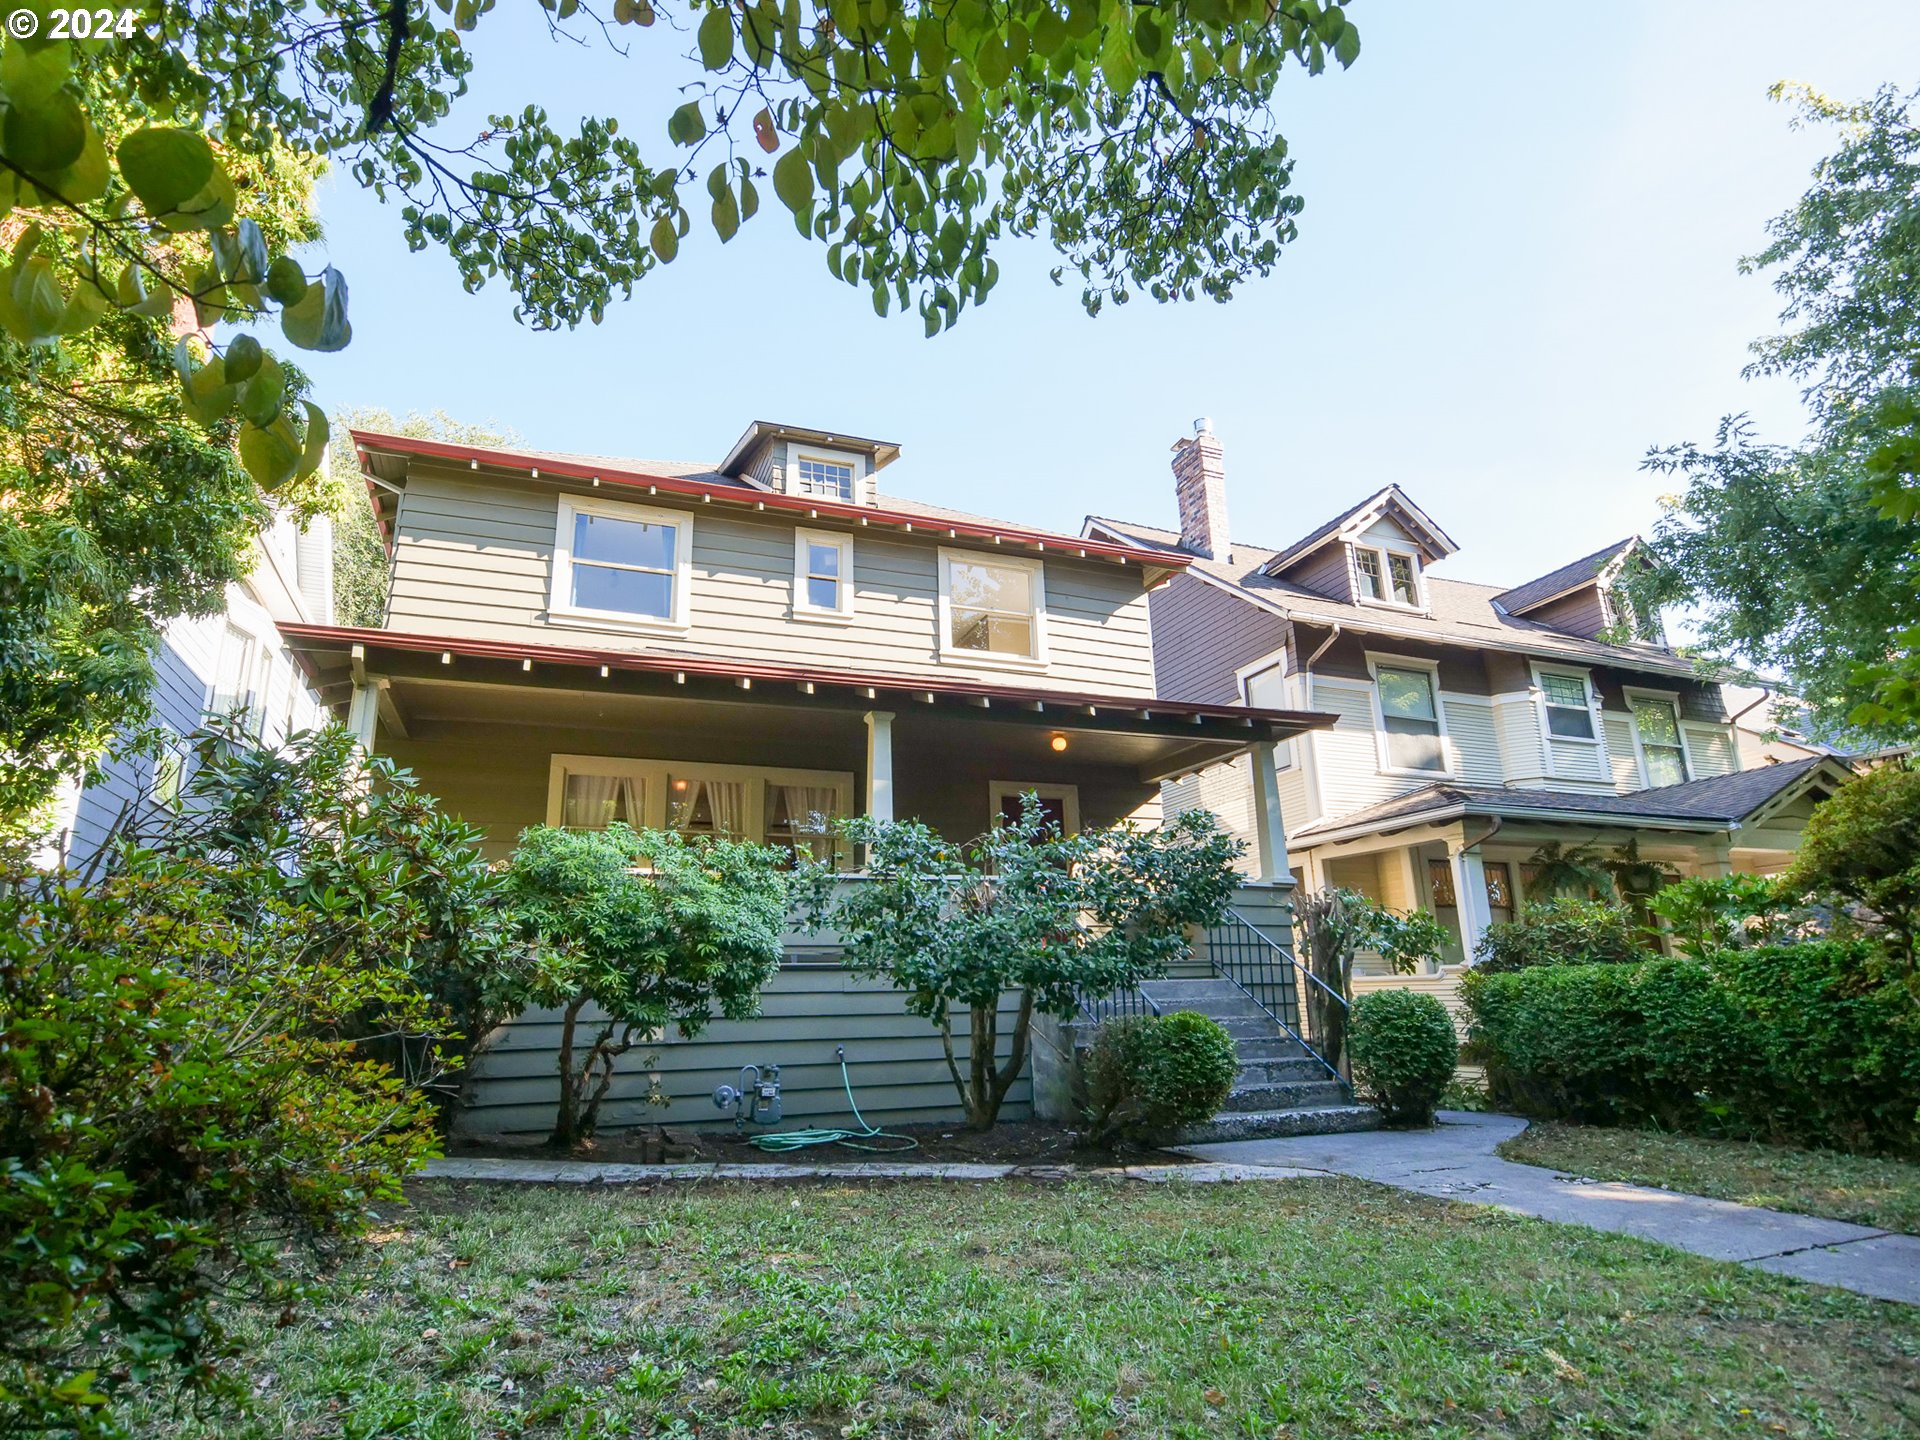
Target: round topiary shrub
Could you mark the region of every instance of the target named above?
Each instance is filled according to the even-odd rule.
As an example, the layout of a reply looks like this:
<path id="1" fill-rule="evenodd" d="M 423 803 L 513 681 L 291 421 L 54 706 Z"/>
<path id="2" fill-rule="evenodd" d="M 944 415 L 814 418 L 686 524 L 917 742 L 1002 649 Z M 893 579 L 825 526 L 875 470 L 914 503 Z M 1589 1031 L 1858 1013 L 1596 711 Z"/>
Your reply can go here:
<path id="1" fill-rule="evenodd" d="M 1193 1012 L 1178 1012 L 1164 1016 L 1115 1020 L 1100 1027 L 1086 1065 L 1089 1117 L 1097 1138 L 1105 1143 L 1122 1136 L 1138 1137 L 1211 1118 L 1226 1101 L 1239 1070 L 1237 1047 L 1223 1027 L 1207 1016 Z"/>
<path id="2" fill-rule="evenodd" d="M 1401 989 L 1384 989 L 1361 996 L 1353 1008 L 1348 1039 L 1348 1054 L 1357 1086 L 1366 1100 L 1378 1107 L 1389 1125 L 1431 1126 L 1436 1106 L 1455 1072 L 1459 1051 L 1458 1038 L 1448 1012 L 1438 999 L 1427 994 Z"/>

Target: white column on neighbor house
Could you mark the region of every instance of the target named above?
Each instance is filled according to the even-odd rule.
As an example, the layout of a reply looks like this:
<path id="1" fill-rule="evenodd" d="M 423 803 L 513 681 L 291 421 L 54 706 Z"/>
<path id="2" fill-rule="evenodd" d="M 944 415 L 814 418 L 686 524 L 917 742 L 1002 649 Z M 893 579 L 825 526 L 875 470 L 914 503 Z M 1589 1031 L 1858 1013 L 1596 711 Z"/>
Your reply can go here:
<path id="1" fill-rule="evenodd" d="M 1464 961 L 1471 963 L 1478 945 L 1492 920 L 1487 898 L 1484 862 L 1479 853 L 1450 847 L 1449 851 L 1454 880 L 1457 916 Z"/>
<path id="2" fill-rule="evenodd" d="M 374 753 L 379 703 L 379 682 L 370 679 L 353 684 L 346 726 L 367 754 Z"/>
<path id="3" fill-rule="evenodd" d="M 1277 780 L 1276 742 L 1269 740 L 1256 743 L 1250 752 L 1254 794 L 1253 814 L 1259 880 L 1266 883 L 1293 885 L 1295 879 L 1289 867 L 1284 821 Z"/>
<path id="4" fill-rule="evenodd" d="M 871 711 L 864 714 L 868 735 L 866 783 L 866 813 L 874 820 L 889 821 L 896 819 L 894 801 L 892 724 L 895 717 L 893 712 Z"/>

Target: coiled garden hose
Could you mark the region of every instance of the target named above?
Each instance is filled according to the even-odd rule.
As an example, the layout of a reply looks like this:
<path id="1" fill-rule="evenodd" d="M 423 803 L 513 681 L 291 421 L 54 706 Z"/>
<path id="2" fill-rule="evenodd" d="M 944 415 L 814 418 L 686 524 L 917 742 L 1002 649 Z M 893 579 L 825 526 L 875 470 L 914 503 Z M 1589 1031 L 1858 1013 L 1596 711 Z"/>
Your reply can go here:
<path id="1" fill-rule="evenodd" d="M 873 1153 L 902 1153 L 918 1148 L 918 1142 L 912 1137 L 890 1133 L 869 1125 L 861 1114 L 854 1099 L 846 1061 L 843 1056 L 840 1061 L 844 1086 L 852 1114 L 861 1129 L 810 1129 L 762 1134 L 751 1137 L 750 1144 L 764 1152 L 780 1154 L 826 1145 L 838 1145 L 855 1150 Z M 876 1140 L 895 1142 L 890 1144 L 862 1143 Z"/>

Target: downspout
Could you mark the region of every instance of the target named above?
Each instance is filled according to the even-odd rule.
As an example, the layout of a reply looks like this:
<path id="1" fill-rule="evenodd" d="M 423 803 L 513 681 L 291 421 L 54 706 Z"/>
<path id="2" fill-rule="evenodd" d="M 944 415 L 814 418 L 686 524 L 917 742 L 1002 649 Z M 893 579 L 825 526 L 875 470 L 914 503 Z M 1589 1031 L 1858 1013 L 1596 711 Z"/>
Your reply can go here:
<path id="1" fill-rule="evenodd" d="M 1302 667 L 1302 671 L 1310 680 L 1313 666 L 1343 634 L 1343 623 L 1334 622 L 1327 638 L 1312 654 Z"/>
<path id="2" fill-rule="evenodd" d="M 1760 696 L 1754 701 L 1744 707 L 1729 718 L 1729 725 L 1736 725 L 1740 718 L 1769 701 L 1773 695 L 1773 691 L 1769 689 L 1762 689 Z"/>

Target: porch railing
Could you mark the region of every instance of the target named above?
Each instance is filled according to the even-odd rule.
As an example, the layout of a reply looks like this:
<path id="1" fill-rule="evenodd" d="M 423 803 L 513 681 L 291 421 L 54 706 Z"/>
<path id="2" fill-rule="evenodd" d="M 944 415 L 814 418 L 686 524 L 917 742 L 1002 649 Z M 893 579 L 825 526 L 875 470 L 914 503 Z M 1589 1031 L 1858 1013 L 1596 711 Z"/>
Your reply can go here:
<path id="1" fill-rule="evenodd" d="M 1236 984 L 1283 1030 L 1292 1037 L 1338 1079 L 1338 1046 L 1346 1030 L 1347 1000 L 1313 974 L 1284 946 L 1278 943 L 1236 911 L 1228 909 L 1220 924 L 1205 930 L 1207 956 L 1215 974 Z"/>
<path id="2" fill-rule="evenodd" d="M 1080 1018 L 1082 1023 L 1102 1024 L 1110 1020 L 1126 1018 L 1143 1018 L 1157 1015 L 1161 1012 L 1137 985 L 1106 993 L 1098 993 L 1083 989 L 1078 994 Z"/>

